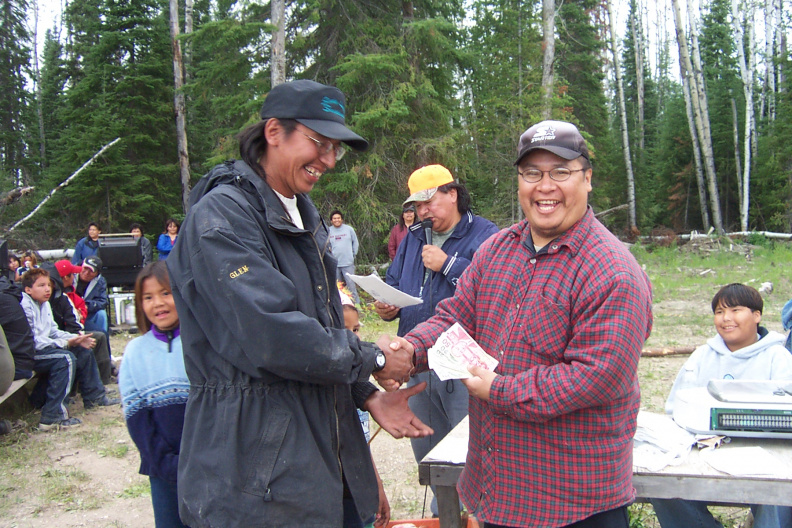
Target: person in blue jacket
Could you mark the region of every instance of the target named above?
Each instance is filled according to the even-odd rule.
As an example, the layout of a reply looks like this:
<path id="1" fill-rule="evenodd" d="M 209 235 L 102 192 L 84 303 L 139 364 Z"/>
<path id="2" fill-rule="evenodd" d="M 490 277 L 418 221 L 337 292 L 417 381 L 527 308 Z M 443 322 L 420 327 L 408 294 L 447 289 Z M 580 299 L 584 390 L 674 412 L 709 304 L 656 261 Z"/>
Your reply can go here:
<path id="1" fill-rule="evenodd" d="M 374 303 L 377 313 L 387 322 L 399 316 L 398 336 L 404 336 L 417 325 L 433 316 L 437 305 L 441 300 L 453 296 L 459 278 L 471 262 L 473 255 L 482 243 L 498 231 L 497 225 L 472 213 L 470 195 L 462 184 L 455 182 L 449 170 L 441 165 L 428 165 L 413 172 L 408 182 L 411 194 L 403 206 L 415 204 L 418 217 L 424 222 L 414 222 L 400 245 L 386 276 L 386 282 L 403 292 L 424 299 L 422 304 L 401 308 L 378 302 Z M 460 380 L 441 381 L 432 370 L 412 376 L 408 387 L 426 381 L 428 385 L 427 389 L 411 398 L 409 404 L 416 416 L 434 430 L 434 434 L 428 437 L 411 439 L 415 460 L 419 461 L 468 414 L 468 391 Z M 427 220 L 431 222 L 431 240 L 426 239 L 428 227 L 424 227 Z M 438 514 L 436 499 L 431 502 L 432 514 Z"/>
<path id="2" fill-rule="evenodd" d="M 177 238 L 180 225 L 175 219 L 169 218 L 165 224 L 165 231 L 160 235 L 157 243 L 157 247 L 159 258 L 159 260 L 165 260 L 172 250 Z"/>
<path id="3" fill-rule="evenodd" d="M 782 322 L 784 330 L 788 332 L 787 337 L 785 341 L 785 346 L 788 350 L 792 351 L 792 332 L 789 331 L 792 330 L 792 299 L 786 302 L 782 310 Z"/>
<path id="4" fill-rule="evenodd" d="M 75 265 L 81 264 L 86 258 L 97 254 L 99 246 L 99 238 L 101 231 L 97 223 L 91 222 L 88 226 L 88 235 L 79 240 L 76 245 L 70 262 Z"/>

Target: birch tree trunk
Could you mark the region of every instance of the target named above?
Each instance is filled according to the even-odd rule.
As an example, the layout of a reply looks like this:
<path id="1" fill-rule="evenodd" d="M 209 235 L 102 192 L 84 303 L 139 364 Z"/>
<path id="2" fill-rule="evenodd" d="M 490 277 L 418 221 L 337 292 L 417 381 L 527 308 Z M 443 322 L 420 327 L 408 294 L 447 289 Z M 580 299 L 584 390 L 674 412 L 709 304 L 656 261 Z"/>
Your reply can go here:
<path id="1" fill-rule="evenodd" d="M 611 49 L 613 57 L 613 67 L 615 72 L 619 104 L 619 111 L 622 135 L 623 151 L 627 174 L 628 190 L 629 218 L 630 228 L 631 232 L 637 233 L 637 227 L 635 203 L 635 187 L 633 169 L 631 159 L 627 123 L 626 108 L 621 71 L 619 63 L 619 56 L 616 38 L 615 23 L 612 8 L 612 0 L 607 0 L 605 5 L 609 20 Z"/>
<path id="2" fill-rule="evenodd" d="M 707 96 L 703 93 L 703 85 L 699 86 L 696 80 L 686 38 L 685 30 L 682 21 L 682 11 L 678 0 L 672 0 L 674 11 L 674 17 L 680 61 L 680 67 L 682 74 L 688 76 L 693 115 L 707 177 L 708 194 L 712 216 L 713 226 L 720 235 L 724 232 L 720 208 L 719 195 L 717 184 L 711 138 L 708 132 L 710 128 L 704 126 L 705 116 L 702 115 L 702 101 Z M 706 119 L 708 126 L 708 115 Z"/>
<path id="3" fill-rule="evenodd" d="M 777 51 L 776 55 L 779 57 L 785 57 L 787 52 L 786 32 L 784 23 L 783 0 L 777 0 L 776 9 L 778 23 L 776 29 L 776 45 Z M 776 68 L 776 77 L 775 84 L 779 93 L 785 92 L 785 86 L 786 78 L 783 68 Z"/>
<path id="4" fill-rule="evenodd" d="M 657 2 L 655 5 L 656 29 L 656 65 L 655 76 L 658 88 L 656 112 L 660 115 L 665 106 L 665 102 L 668 68 L 669 46 L 669 42 L 666 23 L 668 6 L 666 2 Z"/>
<path id="5" fill-rule="evenodd" d="M 638 105 L 638 128 L 639 158 L 641 158 L 645 150 L 644 138 L 645 138 L 644 112 L 645 95 L 643 74 L 644 72 L 644 56 L 642 18 L 639 16 L 632 16 L 630 20 L 630 24 L 634 45 L 635 64 L 636 72 L 636 82 Z M 640 3 L 638 3 L 636 15 L 640 15 L 641 11 Z"/>
<path id="6" fill-rule="evenodd" d="M 706 147 L 706 151 L 709 153 L 705 158 L 706 167 L 711 167 L 711 185 L 718 191 L 712 142 L 712 138 L 708 106 L 708 100 L 700 53 L 698 38 L 699 30 L 695 13 L 693 9 L 693 2 L 690 0 L 687 3 L 688 19 L 690 30 L 693 64 L 692 79 L 697 88 L 700 109 L 701 121 Z M 717 207 L 719 219 L 721 217 L 719 197 L 718 195 Z M 720 224 L 720 232 L 723 232 L 722 220 L 715 225 Z"/>
<path id="7" fill-rule="evenodd" d="M 711 225 L 707 200 L 706 183 L 704 175 L 703 165 L 700 148 L 700 141 L 695 124 L 695 120 L 693 115 L 692 100 L 690 89 L 690 82 L 689 75 L 683 69 L 682 76 L 684 98 L 685 100 L 686 112 L 692 143 L 694 157 L 696 178 L 702 219 L 702 223 L 705 233 L 709 231 Z"/>
<path id="8" fill-rule="evenodd" d="M 736 178 L 738 190 L 738 195 L 739 203 L 742 204 L 743 189 L 742 186 L 742 171 L 739 136 L 739 125 L 737 108 L 735 99 L 732 96 L 731 101 L 733 124 L 733 132 L 734 144 L 735 160 Z"/>
<path id="9" fill-rule="evenodd" d="M 190 183 L 189 160 L 186 132 L 185 103 L 183 88 L 183 68 L 182 53 L 179 38 L 179 23 L 178 0 L 170 0 L 170 34 L 172 43 L 174 79 L 174 105 L 176 121 L 178 153 L 182 194 L 183 209 L 186 214 L 189 209 L 189 199 Z"/>
<path id="10" fill-rule="evenodd" d="M 759 116 L 760 120 L 767 117 L 770 122 L 775 121 L 775 95 L 776 91 L 775 76 L 775 58 L 777 31 L 778 26 L 780 25 L 776 9 L 777 7 L 775 0 L 765 0 L 765 14 L 764 18 L 765 44 L 764 60 L 765 74 L 760 101 L 760 107 Z M 765 107 L 767 111 L 765 114 Z"/>
<path id="11" fill-rule="evenodd" d="M 740 211 L 741 221 L 741 229 L 745 232 L 748 228 L 750 193 L 750 175 L 752 156 L 752 141 L 754 121 L 753 108 L 753 60 L 752 46 L 749 45 L 749 56 L 746 62 L 745 43 L 745 36 L 741 21 L 740 7 L 737 0 L 732 0 L 732 14 L 738 58 L 745 99 L 745 113 L 744 158 L 742 184 L 743 191 Z M 745 22 L 746 28 L 752 28 L 753 12 L 753 4 L 749 1 L 746 7 Z M 751 37 L 753 32 L 749 29 L 749 34 Z"/>
<path id="12" fill-rule="evenodd" d="M 41 74 L 38 57 L 38 50 L 37 46 L 38 42 L 39 12 L 39 4 L 38 0 L 32 0 L 32 5 L 34 17 L 34 23 L 32 39 L 32 56 L 33 60 L 36 89 L 36 109 L 39 128 L 40 155 L 42 167 L 47 167 L 46 154 L 46 141 L 43 116 L 42 101 Z"/>
<path id="13" fill-rule="evenodd" d="M 550 119 L 552 116 L 552 102 L 554 78 L 553 65 L 554 59 L 555 37 L 555 26 L 554 22 L 555 16 L 555 0 L 542 0 L 543 38 L 543 59 L 542 82 L 543 104 L 543 115 L 544 119 Z"/>
<path id="14" fill-rule="evenodd" d="M 285 82 L 285 0 L 271 0 L 271 16 L 273 25 L 277 28 L 272 32 L 271 42 L 271 86 L 274 87 Z"/>
<path id="15" fill-rule="evenodd" d="M 184 57 L 184 65 L 183 69 L 185 82 L 188 83 L 191 78 L 192 46 L 191 42 L 189 41 L 185 41 Z M 185 0 L 185 35 L 190 35 L 193 31 L 194 7 L 194 0 Z"/>

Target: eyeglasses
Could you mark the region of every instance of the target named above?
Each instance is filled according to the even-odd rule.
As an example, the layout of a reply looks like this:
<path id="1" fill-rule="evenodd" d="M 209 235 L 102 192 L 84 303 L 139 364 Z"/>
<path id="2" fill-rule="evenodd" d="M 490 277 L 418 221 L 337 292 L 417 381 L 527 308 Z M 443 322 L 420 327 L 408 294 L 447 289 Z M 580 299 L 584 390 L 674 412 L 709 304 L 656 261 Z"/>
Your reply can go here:
<path id="1" fill-rule="evenodd" d="M 295 130 L 307 138 L 315 142 L 319 151 L 320 155 L 325 155 L 334 152 L 335 160 L 340 161 L 344 156 L 346 151 L 344 147 L 340 145 L 336 146 L 332 142 L 328 141 L 321 141 L 299 130 Z"/>
<path id="2" fill-rule="evenodd" d="M 559 167 L 548 171 L 543 171 L 536 169 L 528 169 L 524 171 L 518 171 L 518 173 L 523 180 L 528 183 L 535 183 L 540 182 L 546 172 L 550 177 L 553 181 L 561 182 L 568 180 L 573 173 L 583 171 L 586 169 L 576 169 L 572 170 L 563 167 Z"/>

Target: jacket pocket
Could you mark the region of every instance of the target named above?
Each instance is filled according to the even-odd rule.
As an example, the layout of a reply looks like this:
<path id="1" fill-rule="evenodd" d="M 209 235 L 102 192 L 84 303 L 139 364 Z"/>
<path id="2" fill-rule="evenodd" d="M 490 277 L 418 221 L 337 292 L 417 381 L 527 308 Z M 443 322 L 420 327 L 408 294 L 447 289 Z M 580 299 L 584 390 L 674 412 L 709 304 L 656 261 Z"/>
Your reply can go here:
<path id="1" fill-rule="evenodd" d="M 243 488 L 244 492 L 262 497 L 267 501 L 271 500 L 271 493 L 269 485 L 275 465 L 279 456 L 289 423 L 292 415 L 286 411 L 278 409 L 271 412 L 266 422 L 266 427 L 251 461 L 251 466 Z"/>

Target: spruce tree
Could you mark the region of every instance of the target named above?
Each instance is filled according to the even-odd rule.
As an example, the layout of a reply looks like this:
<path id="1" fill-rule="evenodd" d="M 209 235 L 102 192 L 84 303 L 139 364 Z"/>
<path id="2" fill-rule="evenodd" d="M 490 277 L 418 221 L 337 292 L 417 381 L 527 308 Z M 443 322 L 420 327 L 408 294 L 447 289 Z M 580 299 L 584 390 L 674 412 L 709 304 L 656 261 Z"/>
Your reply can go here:
<path id="1" fill-rule="evenodd" d="M 64 127 L 58 145 L 57 160 L 49 174 L 51 187 L 60 182 L 105 144 L 117 137 L 123 140 L 63 191 L 60 199 L 69 225 L 82 226 L 75 231 L 60 233 L 63 238 L 77 237 L 89 220 L 98 222 L 105 232 L 125 231 L 130 221 L 142 221 L 150 232 L 159 229 L 163 219 L 181 212 L 173 116 L 171 53 L 167 20 L 167 6 L 163 1 L 151 0 L 119 3 L 109 0 L 72 1 L 66 14 L 69 31 L 69 85 L 59 115 Z"/>
<path id="2" fill-rule="evenodd" d="M 299 76 L 334 85 L 347 95 L 347 122 L 373 145 L 367 154 L 346 157 L 327 178 L 322 179 L 311 194 L 321 211 L 325 213 L 340 205 L 363 242 L 361 258 L 369 261 L 386 258 L 385 243 L 390 229 L 401 213 L 401 202 L 407 195 L 406 179 L 415 168 L 430 163 L 444 163 L 461 181 L 466 180 L 458 159 L 459 128 L 454 126 L 458 105 L 456 80 L 463 57 L 458 50 L 461 44 L 458 23 L 462 17 L 460 2 L 425 1 L 421 2 L 386 1 L 378 3 L 318 1 L 304 2 L 293 12 L 290 34 L 297 28 L 307 28 L 302 39 L 294 39 L 288 51 L 293 69 L 303 67 Z"/>
<path id="3" fill-rule="evenodd" d="M 542 63 L 541 40 L 541 14 L 539 7 L 529 2 L 503 0 L 474 2 L 470 15 L 473 23 L 468 30 L 466 52 L 469 59 L 465 71 L 464 117 L 470 140 L 465 150 L 466 163 L 474 175 L 472 189 L 478 199 L 474 203 L 482 214 L 503 227 L 523 218 L 516 196 L 517 176 L 513 165 L 519 135 L 533 124 L 541 120 L 542 98 L 541 87 Z M 563 79 L 557 79 L 556 85 L 563 85 Z"/>
<path id="4" fill-rule="evenodd" d="M 30 78 L 30 37 L 24 21 L 29 3 L 25 0 L 4 0 L 0 6 L 0 176 L 2 189 L 28 184 L 33 167 L 28 159 L 28 140 L 31 136 L 30 121 L 26 121 L 27 108 L 32 98 L 26 87 L 26 77 Z"/>

